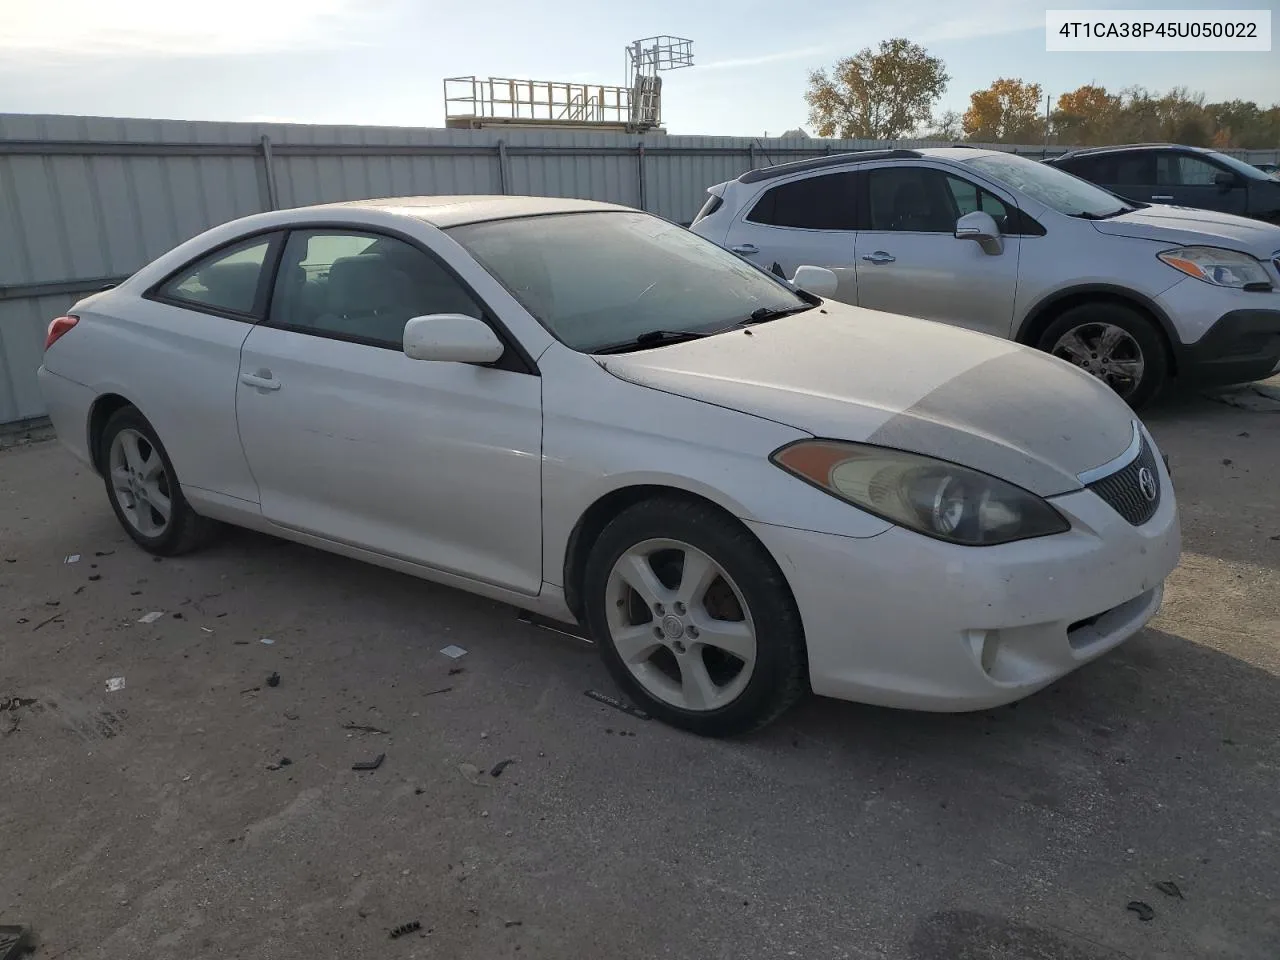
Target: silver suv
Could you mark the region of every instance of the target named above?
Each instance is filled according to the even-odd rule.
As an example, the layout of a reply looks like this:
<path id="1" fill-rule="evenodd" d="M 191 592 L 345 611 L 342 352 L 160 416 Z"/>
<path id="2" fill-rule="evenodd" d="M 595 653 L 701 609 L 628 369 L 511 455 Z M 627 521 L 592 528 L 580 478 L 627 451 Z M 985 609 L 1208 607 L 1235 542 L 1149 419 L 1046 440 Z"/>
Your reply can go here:
<path id="1" fill-rule="evenodd" d="M 1080 366 L 1106 382 L 1135 408 L 1150 400 L 1171 376 L 1201 384 L 1246 382 L 1267 376 L 1280 367 L 1280 227 L 1227 214 L 1127 201 L 1054 167 L 1005 153 L 964 147 L 851 153 L 760 168 L 714 187 L 690 229 L 787 278 L 803 265 L 826 267 L 838 277 L 833 298 L 876 310 L 931 319 L 1034 345 Z"/>

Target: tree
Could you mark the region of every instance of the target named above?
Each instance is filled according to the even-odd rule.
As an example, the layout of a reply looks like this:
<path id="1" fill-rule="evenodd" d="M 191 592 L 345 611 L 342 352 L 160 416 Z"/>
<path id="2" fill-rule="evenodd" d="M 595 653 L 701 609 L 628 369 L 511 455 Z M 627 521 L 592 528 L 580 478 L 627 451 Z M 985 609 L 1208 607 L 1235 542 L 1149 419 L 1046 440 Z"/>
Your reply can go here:
<path id="1" fill-rule="evenodd" d="M 971 105 L 962 118 L 963 129 L 969 139 L 981 142 L 1027 143 L 1042 138 L 1044 131 L 1041 110 L 1043 95 L 1040 85 L 1016 79 L 1001 78 L 994 81 L 988 89 L 971 93 Z"/>
<path id="2" fill-rule="evenodd" d="M 1058 142 L 1079 146 L 1103 145 L 1112 142 L 1112 134 L 1122 107 L 1121 96 L 1109 94 L 1104 87 L 1088 84 L 1059 96 L 1056 110 L 1051 117 Z"/>
<path id="3" fill-rule="evenodd" d="M 941 96 L 950 78 L 941 60 L 929 56 L 925 49 L 901 37 L 880 42 L 878 52 L 867 46 L 855 56 L 843 58 L 836 63 L 831 73 L 821 69 L 811 72 L 805 99 L 810 108 L 810 121 L 820 137 L 861 138 L 883 140 L 897 139 L 929 120 L 932 107 Z"/>
<path id="4" fill-rule="evenodd" d="M 933 118 L 928 126 L 921 134 L 921 139 L 952 142 L 958 141 L 963 138 L 963 131 L 960 114 L 952 110 L 948 110 Z"/>

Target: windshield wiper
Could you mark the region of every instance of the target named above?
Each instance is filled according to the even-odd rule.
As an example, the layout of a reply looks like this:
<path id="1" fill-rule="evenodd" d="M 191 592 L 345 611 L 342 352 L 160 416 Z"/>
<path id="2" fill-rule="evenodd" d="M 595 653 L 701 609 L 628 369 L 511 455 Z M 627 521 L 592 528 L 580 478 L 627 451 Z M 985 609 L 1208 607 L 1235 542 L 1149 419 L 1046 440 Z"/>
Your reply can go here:
<path id="1" fill-rule="evenodd" d="M 592 351 L 595 354 L 605 354 L 625 352 L 639 348 L 680 342 L 707 337 L 724 331 L 720 330 L 705 332 L 656 329 L 644 332 L 631 340 L 598 348 Z"/>
<path id="2" fill-rule="evenodd" d="M 807 303 L 801 306 L 786 308 L 773 308 L 761 307 L 752 312 L 744 322 L 752 324 L 759 323 L 814 309 L 813 305 Z"/>

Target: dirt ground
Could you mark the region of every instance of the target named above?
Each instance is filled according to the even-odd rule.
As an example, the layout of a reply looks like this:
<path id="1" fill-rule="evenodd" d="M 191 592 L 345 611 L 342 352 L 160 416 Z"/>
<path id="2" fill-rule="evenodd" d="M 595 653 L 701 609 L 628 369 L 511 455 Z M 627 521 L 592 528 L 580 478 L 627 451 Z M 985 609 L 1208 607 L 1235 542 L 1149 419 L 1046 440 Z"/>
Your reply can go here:
<path id="1" fill-rule="evenodd" d="M 0 922 L 32 925 L 42 958 L 534 958 L 601 957 L 1036 960 L 1280 958 L 1280 402 L 1247 410 L 1202 398 L 1169 402 L 1146 417 L 1173 465 L 1186 551 L 1152 627 L 1102 659 L 1016 706 L 970 715 L 920 715 L 814 699 L 759 736 L 726 743 L 698 739 L 587 699 L 585 689 L 615 692 L 591 647 L 517 621 L 513 609 L 264 536 L 234 532 L 206 553 L 157 563 L 126 541 L 96 479 L 51 442 L 0 451 Z M 384 754 L 377 771 L 355 772 L 351 764 Z M 422 928 L 392 941 L 388 931 L 413 920 Z M 450 643 L 468 650 L 456 663 L 438 651 Z"/>

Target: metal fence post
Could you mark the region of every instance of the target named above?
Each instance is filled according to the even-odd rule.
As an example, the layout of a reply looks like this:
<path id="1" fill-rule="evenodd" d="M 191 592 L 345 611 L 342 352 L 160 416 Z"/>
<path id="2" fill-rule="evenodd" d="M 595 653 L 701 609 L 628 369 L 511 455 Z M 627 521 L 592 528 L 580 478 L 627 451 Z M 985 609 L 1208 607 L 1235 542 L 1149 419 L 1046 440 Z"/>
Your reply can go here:
<path id="1" fill-rule="evenodd" d="M 639 209 L 647 211 L 646 188 L 645 155 L 645 145 L 641 141 L 637 146 L 637 179 L 639 203 Z"/>
<path id="2" fill-rule="evenodd" d="M 507 195 L 509 191 L 509 173 L 508 169 L 509 163 L 505 140 L 500 139 L 497 144 L 497 151 L 499 167 L 499 182 L 500 190 L 502 195 Z"/>
<path id="3" fill-rule="evenodd" d="M 265 168 L 268 206 L 271 211 L 279 209 L 278 190 L 274 165 L 271 141 L 269 135 L 263 134 L 261 138 L 261 149 Z"/>

